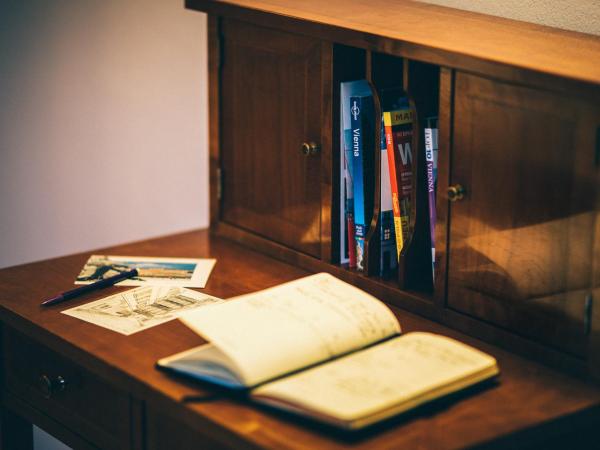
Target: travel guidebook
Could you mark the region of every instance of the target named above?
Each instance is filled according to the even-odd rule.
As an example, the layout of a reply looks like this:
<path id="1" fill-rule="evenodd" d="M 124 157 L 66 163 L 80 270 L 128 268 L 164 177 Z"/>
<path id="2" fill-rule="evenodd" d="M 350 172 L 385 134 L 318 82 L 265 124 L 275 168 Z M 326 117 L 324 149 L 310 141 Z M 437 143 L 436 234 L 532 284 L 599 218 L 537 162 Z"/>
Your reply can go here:
<path id="1" fill-rule="evenodd" d="M 413 332 L 402 335 L 400 324 L 390 309 L 371 295 L 326 273 L 319 273 L 264 290 L 234 298 L 222 303 L 179 315 L 180 320 L 209 343 L 157 361 L 157 367 L 247 393 L 251 400 L 348 430 L 360 429 L 430 401 L 493 377 L 500 371 L 493 357 L 448 337 L 422 332 Z"/>
<path id="2" fill-rule="evenodd" d="M 383 112 L 387 146 L 387 154 L 389 161 L 389 165 L 392 201 L 393 205 L 397 252 L 398 257 L 409 236 L 409 224 L 410 204 L 412 193 L 412 152 L 411 147 L 413 130 L 412 132 L 413 113 L 407 105 L 404 109 Z"/>
<path id="3" fill-rule="evenodd" d="M 379 275 L 384 278 L 389 278 L 394 274 L 398 264 L 395 238 L 393 206 L 389 170 L 389 162 L 387 154 L 387 147 L 384 123 L 382 117 L 381 128 L 381 138 L 380 147 L 381 151 L 380 166 L 381 179 L 380 200 L 380 254 Z"/>
<path id="4" fill-rule="evenodd" d="M 341 251 L 340 264 L 348 263 L 350 268 L 356 268 L 356 250 L 354 211 L 353 154 L 353 143 L 351 121 L 351 111 L 350 98 L 361 93 L 371 93 L 367 80 L 358 80 L 356 81 L 341 82 L 340 87 L 340 165 L 341 170 L 340 177 L 340 205 L 344 205 L 340 210 L 340 247 Z"/>
<path id="5" fill-rule="evenodd" d="M 438 132 L 437 127 L 437 118 L 428 118 L 426 126 L 424 130 L 427 180 L 428 202 L 428 206 L 430 227 L 430 231 L 432 266 L 432 277 L 435 278 L 435 238 L 436 210 L 436 193 L 437 171 Z"/>
<path id="6" fill-rule="evenodd" d="M 350 97 L 350 109 L 352 148 L 353 154 L 352 168 L 353 172 L 354 220 L 356 251 L 356 266 L 358 270 L 364 270 L 365 239 L 368 231 L 372 216 L 374 196 L 374 178 L 375 144 L 374 140 L 375 132 L 374 105 L 372 92 L 369 86 L 368 91 Z"/>

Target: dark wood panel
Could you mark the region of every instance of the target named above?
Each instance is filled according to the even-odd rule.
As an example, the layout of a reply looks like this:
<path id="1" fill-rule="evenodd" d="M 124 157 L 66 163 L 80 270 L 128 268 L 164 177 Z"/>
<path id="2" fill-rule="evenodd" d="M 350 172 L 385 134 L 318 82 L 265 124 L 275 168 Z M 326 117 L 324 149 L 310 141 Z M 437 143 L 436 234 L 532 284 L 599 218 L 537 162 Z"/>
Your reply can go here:
<path id="1" fill-rule="evenodd" d="M 221 51 L 221 44 L 219 19 L 211 14 L 208 18 L 207 34 L 208 42 L 208 91 L 209 135 L 209 169 L 210 201 L 210 223 L 215 224 L 220 220 L 221 200 L 221 191 L 222 187 L 221 180 L 220 133 L 220 109 L 219 105 L 220 101 L 220 79 Z"/>
<path id="2" fill-rule="evenodd" d="M 67 360 L 43 346 L 7 328 L 4 338 L 3 359 L 7 391 L 34 407 L 42 413 L 65 423 L 69 423 L 72 430 L 102 448 L 126 448 L 121 443 L 126 442 L 128 448 L 131 438 L 130 403 L 128 393 L 115 388 L 100 380 L 94 375 L 78 367 L 76 363 Z M 64 381 L 64 386 L 59 390 L 50 391 L 42 381 L 43 376 L 56 387 L 58 376 Z"/>
<path id="3" fill-rule="evenodd" d="M 22 400 L 11 394 L 7 394 L 6 399 L 6 408 L 9 410 L 22 417 L 26 417 L 30 428 L 32 423 L 60 441 L 64 444 L 73 449 L 80 450 L 97 450 L 100 448 L 97 443 L 94 446 L 89 440 L 92 436 L 81 436 L 78 431 L 68 428 L 69 425 L 45 414 Z M 18 444 L 26 444 L 28 437 L 26 436 L 17 437 Z M 10 445 L 2 448 L 11 449 L 15 448 L 20 450 L 19 447 L 11 447 Z M 125 442 L 122 449 L 128 448 Z M 36 446 L 32 450 L 39 450 Z M 23 450 L 27 448 L 23 446 Z"/>
<path id="4" fill-rule="evenodd" d="M 149 407 L 146 411 L 147 436 L 146 445 L 146 450 L 186 450 L 192 448 L 199 450 L 222 450 L 243 447 L 250 448 L 247 443 L 239 442 L 225 444 L 216 440 L 209 436 L 203 435 L 202 430 L 193 428 L 176 420 L 168 414 L 163 411 Z"/>
<path id="5" fill-rule="evenodd" d="M 333 192 L 333 148 L 333 106 L 333 45 L 329 43 L 321 43 L 321 81 L 320 85 L 321 89 L 319 97 L 321 101 L 321 115 L 320 154 L 321 168 L 320 177 L 321 191 L 320 214 L 320 240 L 321 244 L 320 257 L 323 261 L 332 262 L 332 235 L 332 214 Z M 315 101 L 311 91 L 309 102 Z"/>
<path id="6" fill-rule="evenodd" d="M 33 450 L 33 435 L 32 424 L 15 413 L 7 407 L 6 403 L 3 403 L 0 413 L 0 448 L 14 450 Z"/>
<path id="7" fill-rule="evenodd" d="M 225 21 L 223 25 L 221 96 L 222 107 L 221 138 L 221 153 L 224 182 L 222 219 L 226 221 L 264 236 L 308 254 L 321 257 L 321 211 L 322 181 L 321 154 L 330 162 L 331 130 L 327 134 L 322 131 L 324 109 L 331 108 L 331 94 L 323 84 L 323 71 L 330 67 L 330 58 L 324 61 L 322 43 L 317 40 L 242 23 Z M 306 156 L 301 152 L 301 145 L 312 142 L 323 146 L 321 153 Z M 324 184 L 331 185 L 330 170 Z M 322 143 L 322 136 L 329 137 Z M 330 112 L 327 123 L 331 122 Z"/>
<path id="8" fill-rule="evenodd" d="M 436 66 L 415 61 L 405 61 L 405 86 L 414 103 L 416 113 L 413 122 L 412 169 L 412 189 L 410 221 L 410 228 L 411 236 L 400 254 L 400 272 L 399 277 L 402 286 L 409 287 L 431 295 L 434 289 L 434 278 L 432 268 L 430 222 L 429 211 L 429 201 L 427 187 L 427 174 L 425 156 L 424 130 L 427 118 L 439 116 L 440 69 Z"/>
<path id="9" fill-rule="evenodd" d="M 451 184 L 462 184 L 466 190 L 466 198 L 451 205 L 450 257 L 448 277 L 448 303 L 451 307 L 582 356 L 586 354 L 587 337 L 584 331 L 584 302 L 593 282 L 591 272 L 596 191 L 594 139 L 597 125 L 600 121 L 599 111 L 586 102 L 545 92 L 522 88 L 460 73 L 456 82 Z"/>

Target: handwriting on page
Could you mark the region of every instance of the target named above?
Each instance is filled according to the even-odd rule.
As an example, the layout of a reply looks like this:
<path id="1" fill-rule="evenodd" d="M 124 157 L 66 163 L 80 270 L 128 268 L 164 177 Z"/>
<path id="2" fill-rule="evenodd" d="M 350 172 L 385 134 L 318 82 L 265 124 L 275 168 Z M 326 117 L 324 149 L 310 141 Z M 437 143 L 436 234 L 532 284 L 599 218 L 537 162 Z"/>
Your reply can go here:
<path id="1" fill-rule="evenodd" d="M 325 357 L 331 357 L 350 350 L 355 347 L 378 341 L 399 331 L 397 322 L 386 307 L 367 298 L 358 297 L 355 292 L 341 288 L 334 278 L 330 277 L 314 278 L 311 284 L 290 284 L 285 291 L 272 290 L 264 292 L 261 296 L 249 300 L 248 305 L 259 310 L 269 309 L 273 312 L 285 317 L 288 322 L 295 322 L 295 326 L 302 326 L 312 335 L 311 339 L 326 353 Z"/>
<path id="2" fill-rule="evenodd" d="M 323 272 L 258 292 L 239 297 L 214 308 L 208 308 L 201 314 L 191 314 L 184 318 L 185 323 L 219 348 L 238 364 L 248 381 L 259 382 L 367 345 L 399 332 L 400 327 L 392 312 L 382 303 L 368 294 Z"/>
<path id="3" fill-rule="evenodd" d="M 492 358 L 456 342 L 424 333 L 411 333 L 325 365 L 308 370 L 289 378 L 274 382 L 260 389 L 258 394 L 297 400 L 314 409 L 324 411 L 334 416 L 352 419 L 411 399 L 468 375 L 484 369 L 494 363 Z"/>

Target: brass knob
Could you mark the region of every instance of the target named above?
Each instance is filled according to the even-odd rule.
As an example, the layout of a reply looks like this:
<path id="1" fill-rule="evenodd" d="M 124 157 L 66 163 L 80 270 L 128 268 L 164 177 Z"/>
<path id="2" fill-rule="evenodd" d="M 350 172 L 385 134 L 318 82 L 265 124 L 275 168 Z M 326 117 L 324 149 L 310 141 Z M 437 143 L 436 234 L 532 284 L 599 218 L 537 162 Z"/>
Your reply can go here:
<path id="1" fill-rule="evenodd" d="M 302 143 L 301 147 L 301 151 L 305 156 L 309 156 L 316 155 L 320 150 L 320 149 L 319 145 L 314 142 L 310 141 L 312 142 L 306 142 Z"/>
<path id="2" fill-rule="evenodd" d="M 64 391 L 66 386 L 66 380 L 61 376 L 57 376 L 52 378 L 44 374 L 39 377 L 39 387 L 41 391 L 43 396 L 47 399 L 51 398 L 53 394 Z"/>
<path id="3" fill-rule="evenodd" d="M 465 188 L 462 185 L 458 184 L 454 184 L 456 185 L 449 186 L 447 190 L 448 199 L 453 202 L 455 202 L 463 199 L 466 192 Z"/>

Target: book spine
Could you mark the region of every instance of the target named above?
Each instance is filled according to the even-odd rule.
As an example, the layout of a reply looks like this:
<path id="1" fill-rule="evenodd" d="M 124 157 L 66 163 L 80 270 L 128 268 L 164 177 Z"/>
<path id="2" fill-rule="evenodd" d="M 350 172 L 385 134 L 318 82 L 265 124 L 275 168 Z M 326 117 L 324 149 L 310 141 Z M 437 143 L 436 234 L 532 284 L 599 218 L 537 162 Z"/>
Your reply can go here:
<path id="1" fill-rule="evenodd" d="M 393 133 L 391 121 L 391 112 L 384 112 L 383 114 L 388 163 L 390 190 L 391 196 L 396 248 L 396 259 L 398 262 L 403 245 L 403 240 L 400 211 L 398 186 L 397 179 L 393 140 Z"/>
<path id="2" fill-rule="evenodd" d="M 364 251 L 365 239 L 371 217 L 373 198 L 372 174 L 373 164 L 373 124 L 374 117 L 373 110 L 373 101 L 371 96 L 353 96 L 350 98 L 352 143 L 353 159 L 352 157 L 354 192 L 354 226 L 356 246 L 356 266 L 358 270 L 364 270 Z"/>
<path id="3" fill-rule="evenodd" d="M 412 112 L 407 108 L 383 113 L 385 128 L 393 211 L 394 219 L 397 255 L 399 260 L 401 250 L 408 238 L 410 202 L 410 198 L 412 187 L 412 153 L 410 148 L 412 141 Z"/>
<path id="4" fill-rule="evenodd" d="M 352 140 L 352 130 L 344 130 L 344 146 L 343 150 L 344 166 L 344 179 L 345 183 L 344 187 L 345 195 L 345 242 L 347 249 L 347 256 L 350 269 L 356 267 L 356 243 L 354 235 L 354 220 L 353 169 L 352 161 L 353 163 Z"/>
<path id="5" fill-rule="evenodd" d="M 381 152 L 380 165 L 381 163 L 381 198 L 380 221 L 380 263 L 379 275 L 385 278 L 389 277 L 397 266 L 398 258 L 394 227 L 394 217 L 388 155 L 386 134 L 385 133 L 385 122 L 382 116 L 381 129 L 382 129 L 380 146 Z"/>
<path id="6" fill-rule="evenodd" d="M 345 150 L 348 144 L 345 137 L 344 116 L 344 82 L 340 86 L 340 144 L 339 162 L 340 166 L 339 197 L 340 212 L 339 219 L 339 261 L 341 265 L 349 263 L 347 224 L 347 217 L 348 191 L 347 187 L 348 179 L 348 167 L 347 156 Z"/>
<path id="7" fill-rule="evenodd" d="M 394 145 L 396 168 L 396 173 L 398 177 L 400 211 L 401 217 L 403 241 L 407 242 L 409 235 L 409 218 L 411 205 L 410 204 L 412 189 L 412 152 L 411 148 L 412 142 L 412 113 L 409 109 L 397 111 L 393 128 Z"/>
<path id="8" fill-rule="evenodd" d="M 431 246 L 432 270 L 432 274 L 433 280 L 435 275 L 435 228 L 436 218 L 435 179 L 434 172 L 435 168 L 434 157 L 434 128 L 425 128 L 424 132 L 425 140 L 426 171 L 427 173 L 427 183 L 429 214 Z"/>
<path id="9" fill-rule="evenodd" d="M 439 152 L 438 145 L 438 130 L 437 125 L 432 129 L 432 134 L 433 156 L 433 172 L 435 188 L 437 193 L 438 168 L 438 150 Z"/>

